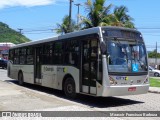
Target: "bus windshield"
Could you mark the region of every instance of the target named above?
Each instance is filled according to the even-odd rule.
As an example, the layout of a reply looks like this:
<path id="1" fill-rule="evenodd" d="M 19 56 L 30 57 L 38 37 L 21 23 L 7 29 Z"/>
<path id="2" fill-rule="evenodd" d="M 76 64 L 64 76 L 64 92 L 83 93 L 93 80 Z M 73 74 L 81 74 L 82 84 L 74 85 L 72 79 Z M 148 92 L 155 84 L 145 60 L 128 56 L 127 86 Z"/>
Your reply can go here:
<path id="1" fill-rule="evenodd" d="M 109 72 L 144 72 L 148 70 L 147 65 L 147 57 L 144 43 L 142 42 L 138 42 L 134 40 L 130 41 L 132 40 L 119 39 L 121 40 L 116 39 L 114 40 L 112 39 L 106 40 L 107 46 L 107 58 L 108 68 Z"/>

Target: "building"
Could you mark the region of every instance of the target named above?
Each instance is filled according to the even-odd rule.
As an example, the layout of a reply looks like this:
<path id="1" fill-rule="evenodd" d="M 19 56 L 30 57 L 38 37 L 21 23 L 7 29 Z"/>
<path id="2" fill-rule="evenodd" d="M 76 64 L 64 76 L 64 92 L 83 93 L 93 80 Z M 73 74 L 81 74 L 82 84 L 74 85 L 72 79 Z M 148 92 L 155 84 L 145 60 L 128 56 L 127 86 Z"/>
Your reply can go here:
<path id="1" fill-rule="evenodd" d="M 0 58 L 8 59 L 8 51 L 10 47 L 15 46 L 15 44 L 8 42 L 1 42 L 0 45 Z"/>

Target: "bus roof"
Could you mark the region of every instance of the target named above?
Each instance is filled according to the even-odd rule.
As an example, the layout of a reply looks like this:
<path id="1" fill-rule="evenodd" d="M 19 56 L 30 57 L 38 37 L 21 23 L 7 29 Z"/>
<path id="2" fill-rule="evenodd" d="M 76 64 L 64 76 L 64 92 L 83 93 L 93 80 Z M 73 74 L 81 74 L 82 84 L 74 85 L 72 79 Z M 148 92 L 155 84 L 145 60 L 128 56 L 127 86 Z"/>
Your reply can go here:
<path id="1" fill-rule="evenodd" d="M 66 39 L 68 38 L 80 36 L 94 33 L 99 33 L 100 29 L 100 28 L 113 29 L 125 30 L 134 32 L 138 32 L 137 30 L 128 28 L 118 27 L 110 26 L 107 26 L 103 27 L 95 27 L 87 29 L 74 32 L 68 33 L 67 34 L 55 37 L 41 40 L 33 41 L 25 43 L 20 44 L 12 47 L 9 49 L 12 49 L 22 47 L 33 45 L 40 44 L 40 43 L 44 43 L 54 41 L 61 39 Z"/>

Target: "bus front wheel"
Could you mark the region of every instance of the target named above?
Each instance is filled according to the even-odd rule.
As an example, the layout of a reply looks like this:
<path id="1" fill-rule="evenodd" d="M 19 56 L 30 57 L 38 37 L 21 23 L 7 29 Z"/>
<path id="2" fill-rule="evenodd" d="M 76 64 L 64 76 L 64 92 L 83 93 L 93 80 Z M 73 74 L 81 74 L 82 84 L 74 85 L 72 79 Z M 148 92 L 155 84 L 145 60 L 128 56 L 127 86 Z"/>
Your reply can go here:
<path id="1" fill-rule="evenodd" d="M 64 85 L 64 89 L 65 95 L 69 98 L 75 99 L 76 98 L 76 94 L 75 83 L 73 79 L 73 78 L 70 77 L 66 79 Z"/>
<path id="2" fill-rule="evenodd" d="M 23 77 L 23 73 L 21 72 L 19 72 L 18 77 L 18 81 L 19 85 L 22 85 L 20 86 L 24 85 Z"/>

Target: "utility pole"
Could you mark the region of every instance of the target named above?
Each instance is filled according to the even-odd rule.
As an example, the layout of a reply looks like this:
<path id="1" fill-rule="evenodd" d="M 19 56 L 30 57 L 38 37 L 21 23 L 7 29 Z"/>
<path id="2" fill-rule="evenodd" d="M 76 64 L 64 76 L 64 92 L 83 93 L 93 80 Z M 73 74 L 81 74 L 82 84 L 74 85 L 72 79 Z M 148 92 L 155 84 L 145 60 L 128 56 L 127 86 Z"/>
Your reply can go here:
<path id="1" fill-rule="evenodd" d="M 22 30 L 24 29 L 18 28 L 20 34 L 22 34 Z"/>
<path id="2" fill-rule="evenodd" d="M 76 3 L 78 4 L 74 4 L 78 7 L 77 18 L 77 26 L 79 24 L 79 20 L 80 16 L 79 11 L 79 7 L 82 5 L 80 3 Z"/>
<path id="3" fill-rule="evenodd" d="M 156 49 L 155 62 L 155 67 L 157 70 L 157 41 L 156 43 Z"/>
<path id="4" fill-rule="evenodd" d="M 19 41 L 21 39 L 22 31 L 24 29 L 18 28 L 20 34 Z M 18 44 L 19 44 L 19 43 L 18 42 Z"/>
<path id="5" fill-rule="evenodd" d="M 69 9 L 69 24 L 68 29 L 69 27 L 69 32 L 71 32 L 71 24 L 72 12 L 72 4 L 73 0 L 70 0 Z"/>

